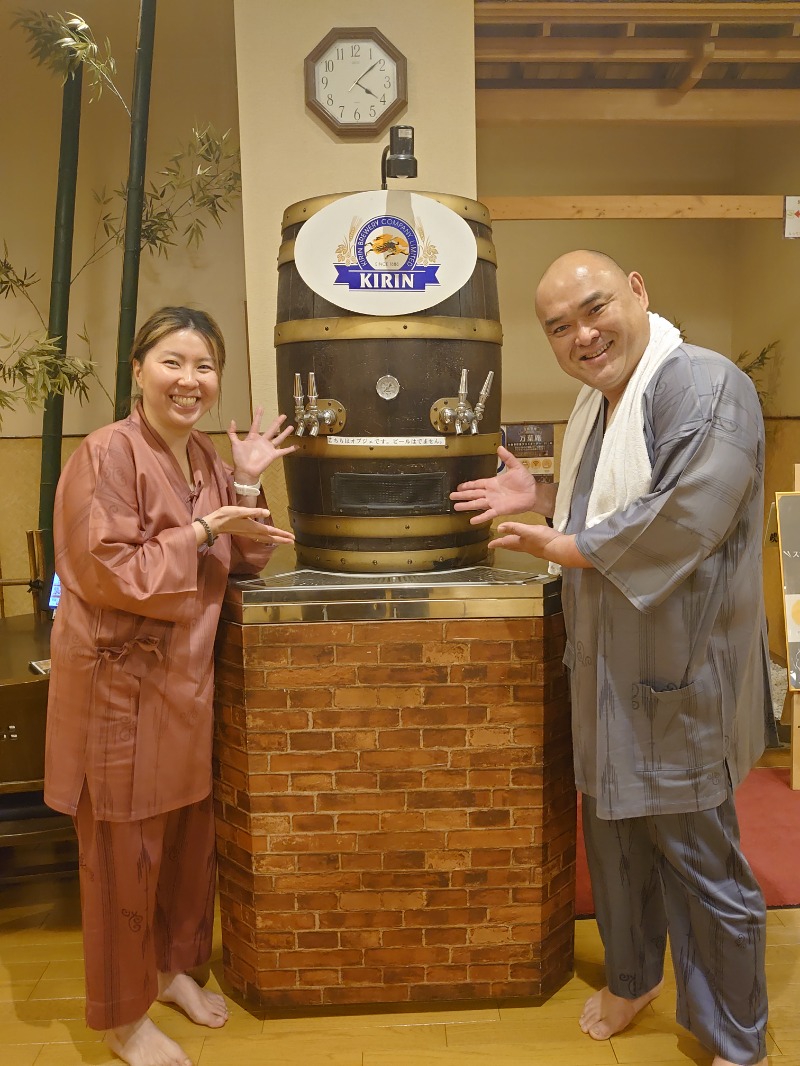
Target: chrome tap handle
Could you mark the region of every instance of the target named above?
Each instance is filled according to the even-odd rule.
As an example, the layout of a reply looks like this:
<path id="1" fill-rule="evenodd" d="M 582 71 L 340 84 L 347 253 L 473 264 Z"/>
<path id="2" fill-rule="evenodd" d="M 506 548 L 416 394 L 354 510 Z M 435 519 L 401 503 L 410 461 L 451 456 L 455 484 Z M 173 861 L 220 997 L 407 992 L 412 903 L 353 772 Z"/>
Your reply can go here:
<path id="1" fill-rule="evenodd" d="M 313 437 L 317 436 L 319 432 L 319 415 L 317 403 L 318 395 L 315 378 L 315 374 L 313 371 L 308 373 L 308 392 L 309 400 L 305 417 L 307 425 L 309 425 L 309 435 Z"/>
<path id="2" fill-rule="evenodd" d="M 468 370 L 463 367 L 459 387 L 457 410 L 455 424 L 455 431 L 458 436 L 469 428 L 473 413 L 467 397 L 468 387 Z"/>
<path id="3" fill-rule="evenodd" d="M 458 397 L 460 406 L 467 403 L 467 393 L 468 387 L 467 383 L 468 377 L 468 370 L 463 367 L 460 381 Z"/>
<path id="4" fill-rule="evenodd" d="M 295 432 L 297 436 L 302 436 L 305 431 L 304 419 L 305 411 L 305 399 L 302 388 L 300 373 L 295 373 L 294 378 L 294 389 L 295 421 L 296 427 Z"/>
<path id="5" fill-rule="evenodd" d="M 486 379 L 480 393 L 474 410 L 475 418 L 472 423 L 471 430 L 473 434 L 478 432 L 478 422 L 482 419 L 492 384 L 494 375 L 494 371 L 489 371 Z"/>

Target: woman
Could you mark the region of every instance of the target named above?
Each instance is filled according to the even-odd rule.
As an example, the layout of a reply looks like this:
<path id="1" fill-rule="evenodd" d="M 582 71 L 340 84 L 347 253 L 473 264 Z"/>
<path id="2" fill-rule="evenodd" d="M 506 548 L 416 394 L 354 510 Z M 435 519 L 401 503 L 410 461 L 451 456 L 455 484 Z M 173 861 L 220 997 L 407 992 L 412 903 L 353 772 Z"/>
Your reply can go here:
<path id="1" fill-rule="evenodd" d="M 110 1047 L 131 1066 L 183 1066 L 191 1061 L 146 1015 L 154 999 L 177 1004 L 197 1023 L 219 1028 L 228 1019 L 223 997 L 200 988 L 185 972 L 210 957 L 215 879 L 211 754 L 212 744 L 213 641 L 229 572 L 259 573 L 275 546 L 294 537 L 270 525 L 259 478 L 270 463 L 294 449 L 280 446 L 293 427 L 281 429 L 282 415 L 262 434 L 260 407 L 244 441 L 229 427 L 234 469 L 222 463 L 208 437 L 193 428 L 217 401 L 225 358 L 224 342 L 216 322 L 201 311 L 167 307 L 157 312 L 139 329 L 131 356 L 133 375 L 142 395 L 131 416 L 90 434 L 65 466 L 58 488 L 54 515 L 55 563 L 63 588 L 52 636 L 44 799 L 53 809 L 74 815 L 79 842 L 88 1026 L 106 1030 Z"/>

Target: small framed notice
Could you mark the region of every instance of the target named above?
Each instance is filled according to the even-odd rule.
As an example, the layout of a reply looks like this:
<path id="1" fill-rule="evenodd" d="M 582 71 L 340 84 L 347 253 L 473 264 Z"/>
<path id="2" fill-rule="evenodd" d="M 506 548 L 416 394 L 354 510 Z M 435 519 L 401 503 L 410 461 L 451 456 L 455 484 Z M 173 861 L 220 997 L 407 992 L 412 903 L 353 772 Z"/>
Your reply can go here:
<path id="1" fill-rule="evenodd" d="M 553 483 L 555 470 L 554 423 L 514 422 L 501 424 L 501 442 L 533 475 L 538 482 Z M 500 471 L 504 468 L 501 463 Z"/>
<path id="2" fill-rule="evenodd" d="M 780 555 L 786 635 L 788 686 L 791 691 L 800 691 L 800 492 L 776 493 L 778 537 Z"/>

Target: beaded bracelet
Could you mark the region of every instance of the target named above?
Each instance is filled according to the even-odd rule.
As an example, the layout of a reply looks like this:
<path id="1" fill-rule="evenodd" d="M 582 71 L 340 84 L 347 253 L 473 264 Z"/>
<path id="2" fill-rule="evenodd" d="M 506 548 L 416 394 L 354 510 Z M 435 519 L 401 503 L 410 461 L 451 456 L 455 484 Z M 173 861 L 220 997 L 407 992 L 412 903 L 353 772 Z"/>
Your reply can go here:
<path id="1" fill-rule="evenodd" d="M 197 517 L 194 521 L 199 522 L 205 530 L 206 536 L 206 544 L 210 549 L 217 538 L 217 534 L 214 533 L 205 518 L 201 517 Z"/>

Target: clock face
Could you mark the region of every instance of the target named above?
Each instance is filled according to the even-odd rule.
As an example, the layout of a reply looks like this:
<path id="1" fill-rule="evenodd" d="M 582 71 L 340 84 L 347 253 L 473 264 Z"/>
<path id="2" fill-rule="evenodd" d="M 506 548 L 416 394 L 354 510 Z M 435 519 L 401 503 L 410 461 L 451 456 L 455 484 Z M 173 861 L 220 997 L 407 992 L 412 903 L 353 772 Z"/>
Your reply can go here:
<path id="1" fill-rule="evenodd" d="M 331 31 L 306 59 L 306 98 L 309 105 L 331 128 L 341 133 L 376 132 L 384 128 L 406 104 L 406 60 L 377 29 L 339 29 Z"/>

